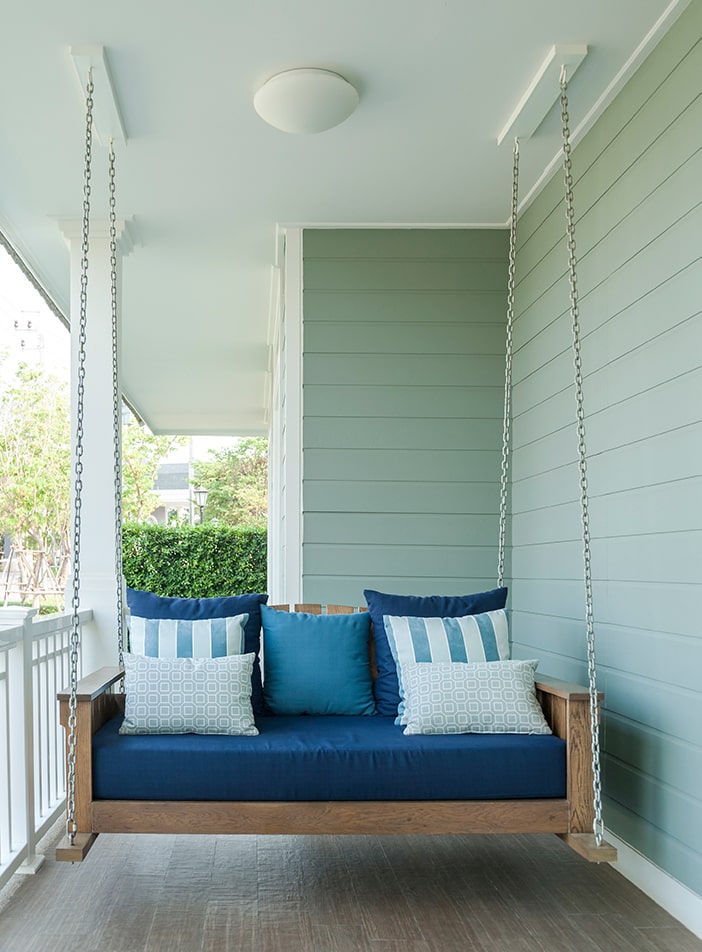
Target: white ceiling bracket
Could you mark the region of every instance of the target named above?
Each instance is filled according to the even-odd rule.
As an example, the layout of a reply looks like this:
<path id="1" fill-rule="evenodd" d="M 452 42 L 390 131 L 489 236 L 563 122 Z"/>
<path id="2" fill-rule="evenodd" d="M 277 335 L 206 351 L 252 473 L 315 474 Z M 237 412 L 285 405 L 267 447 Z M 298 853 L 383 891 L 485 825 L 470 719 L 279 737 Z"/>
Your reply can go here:
<path id="1" fill-rule="evenodd" d="M 565 66 L 569 82 L 589 51 L 587 45 L 560 45 L 553 46 L 523 95 L 508 121 L 497 137 L 498 147 L 507 137 L 511 142 L 514 138 L 527 139 L 533 135 L 559 97 L 561 72 Z"/>
<path id="2" fill-rule="evenodd" d="M 92 66 L 94 87 L 93 100 L 93 130 L 100 144 L 106 147 L 112 137 L 115 143 L 126 144 L 126 135 L 122 118 L 112 81 L 104 47 L 100 45 L 72 46 L 69 50 L 84 97 L 86 99 L 89 70 Z"/>

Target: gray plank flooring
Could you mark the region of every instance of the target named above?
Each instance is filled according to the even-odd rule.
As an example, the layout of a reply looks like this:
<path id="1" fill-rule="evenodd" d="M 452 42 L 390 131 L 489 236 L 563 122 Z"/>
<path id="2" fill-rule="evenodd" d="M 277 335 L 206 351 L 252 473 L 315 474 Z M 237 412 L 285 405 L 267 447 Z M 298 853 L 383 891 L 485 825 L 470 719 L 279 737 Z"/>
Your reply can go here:
<path id="1" fill-rule="evenodd" d="M 83 865 L 55 864 L 49 843 L 46 863 L 37 875 L 15 880 L 0 896 L 0 952 L 288 952 L 581 952 L 702 952 L 702 942 L 610 867 L 587 864 L 554 836 L 270 837 L 115 836 L 101 835 Z"/>

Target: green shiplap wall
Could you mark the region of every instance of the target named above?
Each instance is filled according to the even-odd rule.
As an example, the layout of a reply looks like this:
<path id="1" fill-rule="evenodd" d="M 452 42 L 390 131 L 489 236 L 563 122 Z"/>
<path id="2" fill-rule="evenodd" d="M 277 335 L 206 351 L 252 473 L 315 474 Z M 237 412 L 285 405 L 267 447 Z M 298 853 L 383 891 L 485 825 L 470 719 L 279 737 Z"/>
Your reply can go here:
<path id="1" fill-rule="evenodd" d="M 421 594 L 466 592 L 495 586 L 504 364 L 507 234 L 496 230 L 306 230 L 303 236 L 303 588 L 305 600 L 362 605 L 364 588 Z"/>
<path id="2" fill-rule="evenodd" d="M 702 894 L 702 635 L 699 619 L 702 585 L 702 3 L 692 3 L 573 153 L 587 426 L 588 466 L 599 684 L 606 693 L 603 721 L 605 822 L 617 834 L 693 891 Z M 511 606 L 515 656 L 541 658 L 541 670 L 576 681 L 586 677 L 579 504 L 562 189 L 559 173 L 524 214 L 519 225 L 517 319 L 515 324 Z"/>

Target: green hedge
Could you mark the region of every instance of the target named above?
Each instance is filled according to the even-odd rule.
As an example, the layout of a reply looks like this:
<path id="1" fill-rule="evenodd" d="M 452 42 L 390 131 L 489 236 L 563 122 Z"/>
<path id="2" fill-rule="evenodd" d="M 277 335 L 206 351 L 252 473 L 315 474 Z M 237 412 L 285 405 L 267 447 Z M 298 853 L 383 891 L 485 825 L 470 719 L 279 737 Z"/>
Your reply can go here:
<path id="1" fill-rule="evenodd" d="M 237 528 L 209 523 L 196 526 L 176 527 L 127 522 L 123 527 L 123 572 L 128 586 L 164 596 L 185 597 L 209 597 L 267 591 L 267 533 L 265 528 Z"/>

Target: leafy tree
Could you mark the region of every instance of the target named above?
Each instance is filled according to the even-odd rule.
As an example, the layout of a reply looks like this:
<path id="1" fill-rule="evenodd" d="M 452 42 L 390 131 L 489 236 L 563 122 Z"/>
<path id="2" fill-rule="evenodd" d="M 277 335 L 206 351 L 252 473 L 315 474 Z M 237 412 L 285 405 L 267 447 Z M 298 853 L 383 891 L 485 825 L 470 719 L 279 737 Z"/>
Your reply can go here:
<path id="1" fill-rule="evenodd" d="M 15 379 L 4 387 L 0 395 L 0 519 L 3 529 L 26 547 L 43 548 L 46 542 L 68 543 L 70 446 L 69 401 L 66 383 L 40 369 L 21 364 L 17 370 Z"/>
<path id="2" fill-rule="evenodd" d="M 152 491 L 160 465 L 173 448 L 187 444 L 187 438 L 180 436 L 153 435 L 133 418 L 122 429 L 122 464 L 123 478 L 122 499 L 123 521 L 145 521 L 158 504 L 158 494 Z"/>
<path id="3" fill-rule="evenodd" d="M 215 520 L 234 526 L 265 526 L 267 521 L 268 481 L 268 445 L 265 437 L 242 438 L 232 449 L 210 450 L 211 460 L 193 462 L 194 482 L 209 490 L 204 515 L 206 520 Z"/>
<path id="4" fill-rule="evenodd" d="M 19 591 L 38 591 L 47 571 L 53 578 L 52 589 L 63 592 L 70 567 L 70 493 L 71 483 L 70 400 L 67 382 L 38 367 L 21 364 L 13 375 L 0 376 L 0 534 L 12 539 L 15 555 L 13 565 L 18 577 Z M 152 436 L 135 421 L 123 428 L 123 507 L 125 520 L 146 520 L 159 499 L 152 490 L 159 465 L 175 444 L 184 444 L 185 437 Z"/>
<path id="5" fill-rule="evenodd" d="M 13 377 L 0 382 L 0 531 L 12 537 L 16 549 L 40 553 L 57 575 L 57 584 L 62 588 L 68 567 L 70 505 L 69 501 L 70 447 L 69 398 L 67 384 L 42 369 L 21 364 Z M 35 570 L 26 559 L 26 574 L 33 575 Z M 30 579 L 26 578 L 23 582 L 33 588 Z"/>

